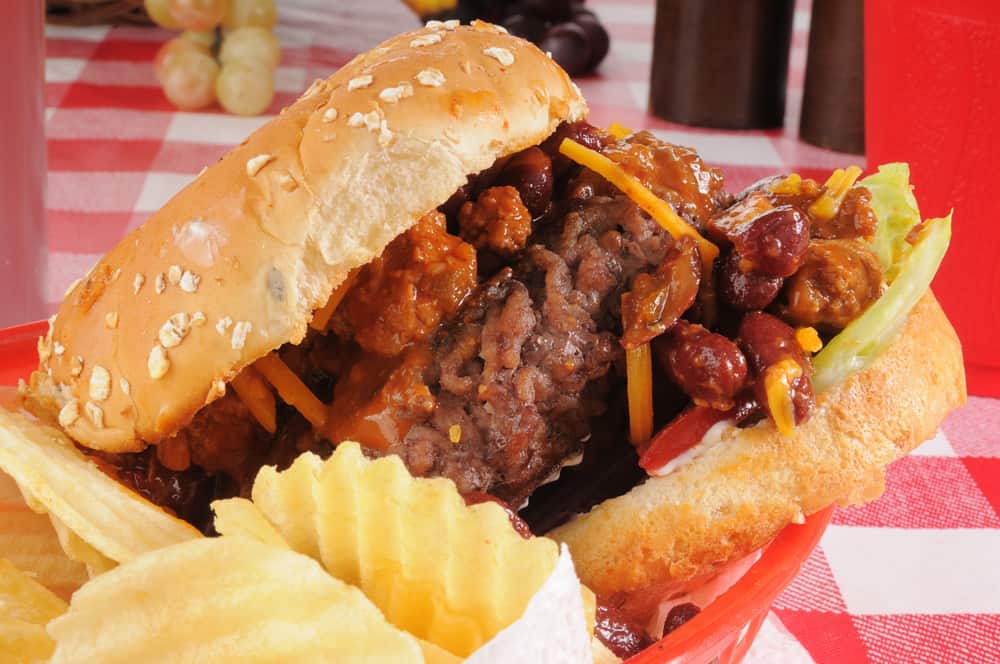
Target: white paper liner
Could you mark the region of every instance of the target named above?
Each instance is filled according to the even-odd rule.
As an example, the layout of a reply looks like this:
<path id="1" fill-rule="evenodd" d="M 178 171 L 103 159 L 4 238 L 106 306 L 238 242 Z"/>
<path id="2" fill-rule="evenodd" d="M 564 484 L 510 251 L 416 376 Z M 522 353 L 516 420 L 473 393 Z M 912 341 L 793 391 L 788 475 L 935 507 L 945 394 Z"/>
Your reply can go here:
<path id="1" fill-rule="evenodd" d="M 563 543 L 555 569 L 528 604 L 521 617 L 476 651 L 466 660 L 466 664 L 494 664 L 514 662 L 544 662 L 548 664 L 573 664 L 593 662 L 590 639 L 585 618 L 580 584 L 567 548 Z"/>

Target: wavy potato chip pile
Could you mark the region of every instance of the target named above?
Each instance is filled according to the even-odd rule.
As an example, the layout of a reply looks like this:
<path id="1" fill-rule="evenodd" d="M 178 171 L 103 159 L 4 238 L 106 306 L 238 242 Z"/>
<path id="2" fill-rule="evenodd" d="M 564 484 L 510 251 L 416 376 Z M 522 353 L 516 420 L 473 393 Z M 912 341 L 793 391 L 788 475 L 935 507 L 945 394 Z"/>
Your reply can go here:
<path id="1" fill-rule="evenodd" d="M 467 656 L 517 619 L 556 566 L 559 553 L 556 543 L 544 538 L 524 539 L 512 528 L 505 510 L 491 502 L 467 507 L 450 479 L 413 479 L 398 456 L 367 460 L 356 443 L 343 443 L 326 462 L 311 454 L 302 454 L 286 472 L 264 467 L 257 478 L 252 491 L 253 503 L 239 498 L 216 502 L 216 528 L 225 535 L 240 534 L 268 541 L 275 530 L 295 550 L 318 559 L 332 575 L 361 589 L 394 625 L 460 656 Z M 593 625 L 592 595 L 588 592 L 588 622 Z"/>
<path id="2" fill-rule="evenodd" d="M 104 664 L 197 662 L 261 662 L 423 662 L 425 657 L 417 640 L 388 624 L 362 592 L 331 577 L 316 561 L 294 552 L 241 537 L 223 537 L 185 542 L 143 555 L 91 580 L 74 595 L 69 611 L 49 624 L 49 632 L 57 642 L 52 664 L 67 662 L 100 662 Z"/>
<path id="3" fill-rule="evenodd" d="M 68 529 L 60 533 L 66 550 L 96 571 L 102 571 L 116 562 L 124 562 L 142 553 L 201 536 L 192 526 L 168 514 L 106 475 L 60 431 L 31 419 L 22 414 L 0 409 L 0 467 L 14 478 L 34 510 L 49 512 L 58 530 L 61 523 Z"/>
<path id="4" fill-rule="evenodd" d="M 87 578 L 87 572 L 82 564 L 68 558 L 61 547 L 59 538 L 48 517 L 33 511 L 25 503 L 15 482 L 0 471 L 0 558 L 6 559 L 60 597 L 67 599 Z"/>
<path id="5" fill-rule="evenodd" d="M 65 602 L 29 576 L 19 570 L 8 560 L 0 559 L 0 660 L 8 664 L 24 664 L 47 661 L 53 651 L 54 643 L 45 630 L 46 623 L 66 611 Z"/>

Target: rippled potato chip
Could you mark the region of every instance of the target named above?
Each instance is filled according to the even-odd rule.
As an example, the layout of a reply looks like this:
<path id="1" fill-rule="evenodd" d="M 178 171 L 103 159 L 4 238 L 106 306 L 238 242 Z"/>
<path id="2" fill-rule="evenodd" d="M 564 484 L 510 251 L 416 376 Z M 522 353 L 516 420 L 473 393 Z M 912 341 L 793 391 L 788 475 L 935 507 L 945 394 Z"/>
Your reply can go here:
<path id="1" fill-rule="evenodd" d="M 202 536 L 192 526 L 170 515 L 106 475 L 60 431 L 21 414 L 0 409 L 0 467 L 15 479 L 32 508 L 46 511 L 80 539 L 66 551 L 72 555 L 74 551 L 99 572 L 113 562 L 124 562 L 144 552 Z"/>
<path id="2" fill-rule="evenodd" d="M 50 623 L 49 631 L 57 643 L 52 663 L 100 662 L 104 664 L 198 662 L 226 663 L 421 662 L 425 660 L 417 640 L 388 624 L 374 605 L 358 590 L 333 578 L 314 560 L 285 548 L 275 547 L 242 537 L 222 537 L 185 542 L 145 554 L 89 581 L 74 596 L 68 612 Z"/>
<path id="3" fill-rule="evenodd" d="M 0 471 L 0 558 L 6 559 L 60 597 L 67 599 L 87 578 L 86 570 L 82 564 L 68 558 L 60 544 L 57 534 L 47 516 L 34 512 L 25 503 L 14 481 Z"/>
<path id="4" fill-rule="evenodd" d="M 0 559 L 0 661 L 12 664 L 47 661 L 53 651 L 54 643 L 45 630 L 45 624 L 66 610 L 65 602 L 5 559 Z"/>
<path id="5" fill-rule="evenodd" d="M 318 558 L 332 575 L 361 589 L 393 624 L 463 658 L 515 621 L 553 570 L 559 555 L 556 543 L 544 538 L 523 539 L 512 527 L 503 508 L 491 502 L 468 507 L 449 479 L 413 479 L 397 456 L 368 460 L 355 443 L 344 443 L 324 462 L 312 454 L 301 455 L 284 473 L 266 466 L 259 474 L 252 491 L 253 502 L 294 549 Z M 255 525 L 242 530 L 239 523 L 231 519 L 232 507 L 217 501 L 217 527 L 223 532 L 255 535 Z"/>
<path id="6" fill-rule="evenodd" d="M 214 502 L 212 507 L 215 513 L 215 528 L 221 536 L 232 535 L 249 537 L 257 541 L 277 547 L 290 548 L 288 543 L 253 503 L 241 498 L 236 498 Z"/>

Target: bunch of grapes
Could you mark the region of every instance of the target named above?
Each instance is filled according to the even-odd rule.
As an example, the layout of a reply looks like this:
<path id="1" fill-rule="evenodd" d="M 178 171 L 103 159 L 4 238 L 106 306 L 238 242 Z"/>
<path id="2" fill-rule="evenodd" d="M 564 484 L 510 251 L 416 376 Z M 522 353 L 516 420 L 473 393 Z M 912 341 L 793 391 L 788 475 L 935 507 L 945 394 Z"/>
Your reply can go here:
<path id="1" fill-rule="evenodd" d="M 257 115 L 267 109 L 274 97 L 273 76 L 280 60 L 280 47 L 272 31 L 276 18 L 275 0 L 144 0 L 145 9 L 154 22 L 164 28 L 183 31 L 181 35 L 165 43 L 154 58 L 154 70 L 168 100 L 176 107 L 185 110 L 201 109 L 217 101 L 228 112 L 241 115 Z"/>
<path id="2" fill-rule="evenodd" d="M 458 18 L 464 22 L 477 18 L 501 24 L 513 34 L 533 42 L 546 51 L 570 74 L 576 76 L 592 72 L 607 55 L 609 48 L 609 36 L 595 14 L 585 8 L 582 0 L 519 0 L 512 2 L 489 0 L 459 0 L 455 9 L 438 15 L 434 18 Z"/>

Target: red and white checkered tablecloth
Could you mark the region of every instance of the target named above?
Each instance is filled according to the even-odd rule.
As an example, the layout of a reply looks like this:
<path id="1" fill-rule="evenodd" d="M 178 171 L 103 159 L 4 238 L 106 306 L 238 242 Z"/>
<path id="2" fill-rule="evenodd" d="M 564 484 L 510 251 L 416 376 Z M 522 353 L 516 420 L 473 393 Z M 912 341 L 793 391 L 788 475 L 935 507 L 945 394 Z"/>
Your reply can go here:
<path id="1" fill-rule="evenodd" d="M 885 496 L 867 506 L 838 510 L 821 544 L 792 585 L 781 596 L 749 656 L 750 662 L 1000 662 L 1000 401 L 972 398 L 968 406 L 950 417 L 936 437 L 889 469 Z M 49 301 L 58 303 L 66 286 L 196 174 L 268 118 L 237 118 L 217 111 L 191 113 L 172 110 L 155 83 L 151 61 L 167 34 L 151 28 L 48 28 L 47 77 Z M 796 171 L 822 180 L 829 170 L 861 159 L 809 147 L 796 139 L 794 130 L 761 132 L 718 132 L 681 127 L 650 117 L 646 112 L 654 10 L 653 0 L 591 0 L 612 34 L 612 50 L 599 75 L 579 81 L 598 125 L 615 120 L 634 128 L 649 128 L 668 140 L 696 147 L 710 164 L 723 167 L 732 191 L 767 174 Z M 279 37 L 285 49 L 272 113 L 295 98 L 315 78 L 327 76 L 354 55 L 390 35 L 418 24 L 399 3 L 391 0 L 290 0 L 280 3 Z M 801 2 L 795 16 L 787 125 L 793 129 L 801 96 L 809 7 Z"/>

